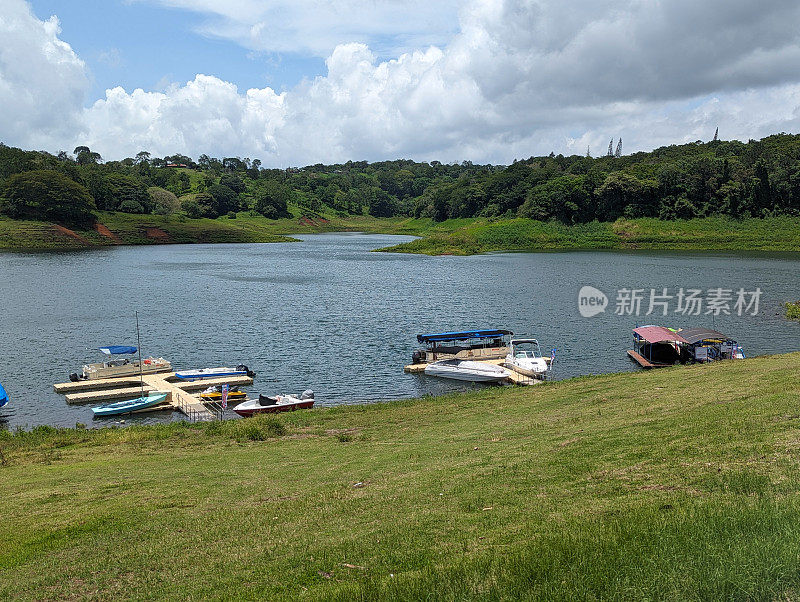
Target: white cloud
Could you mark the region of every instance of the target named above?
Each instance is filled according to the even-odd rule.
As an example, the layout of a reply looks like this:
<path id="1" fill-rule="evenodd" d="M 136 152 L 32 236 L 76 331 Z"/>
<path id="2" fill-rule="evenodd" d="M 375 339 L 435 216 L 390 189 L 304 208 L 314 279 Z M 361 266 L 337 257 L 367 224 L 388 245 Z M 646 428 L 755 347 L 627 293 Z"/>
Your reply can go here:
<path id="1" fill-rule="evenodd" d="M 68 140 L 78 128 L 88 83 L 85 66 L 68 44 L 58 38 L 60 31 L 58 19 L 54 16 L 42 22 L 33 15 L 27 3 L 20 0 L 4 0 L 0 20 L 0 140 L 11 140 L 18 144 L 34 148 L 53 147 L 53 142 Z"/>
<path id="2" fill-rule="evenodd" d="M 681 0 L 573 1 L 474 0 L 461 10 L 459 32 L 446 43 L 400 54 L 396 59 L 382 61 L 366 43 L 353 42 L 336 45 L 326 59 L 327 73 L 279 94 L 270 88 L 243 91 L 215 76 L 199 75 L 186 84 L 155 91 L 113 89 L 80 114 L 80 130 L 73 119 L 57 131 L 24 122 L 24 130 L 0 124 L 0 139 L 23 144 L 37 136 L 56 145 L 67 132 L 76 132 L 66 148 L 84 142 L 108 158 L 121 158 L 145 149 L 159 155 L 176 153 L 260 157 L 266 165 L 282 166 L 364 159 L 408 158 L 507 163 L 514 159 L 552 151 L 583 154 L 589 145 L 594 155 L 604 154 L 609 138 L 622 136 L 626 152 L 711 137 L 718 124 L 722 138 L 755 138 L 779 131 L 798 131 L 800 120 L 800 76 L 790 69 L 800 57 L 800 36 L 793 25 L 800 16 L 800 4 L 776 0 L 755 10 L 749 2 L 712 0 L 702 4 Z M 28 83 L 31 90 L 49 90 L 74 114 L 80 111 L 78 95 L 63 92 L 87 89 L 82 64 L 58 37 L 53 24 L 39 22 L 34 31 L 51 31 L 52 43 L 79 68 L 55 93 L 46 78 Z M 265 5 L 252 0 L 234 0 L 215 10 L 225 19 Z M 211 11 L 209 1 L 161 0 Z M 47 74 L 57 70 L 55 61 L 39 67 Z M 24 50 L 12 50 L 20 64 L 27 60 Z"/>
<path id="3" fill-rule="evenodd" d="M 454 0 L 372 0 L 368 2 L 361 0 L 229 0 L 222 2 L 215 0 L 141 0 L 204 14 L 207 18 L 199 30 L 203 35 L 231 40 L 253 50 L 272 52 L 310 54 L 326 58 L 337 45 L 353 42 L 366 43 L 386 54 L 395 55 L 415 48 L 444 43 L 457 31 L 457 8 L 460 4 Z"/>

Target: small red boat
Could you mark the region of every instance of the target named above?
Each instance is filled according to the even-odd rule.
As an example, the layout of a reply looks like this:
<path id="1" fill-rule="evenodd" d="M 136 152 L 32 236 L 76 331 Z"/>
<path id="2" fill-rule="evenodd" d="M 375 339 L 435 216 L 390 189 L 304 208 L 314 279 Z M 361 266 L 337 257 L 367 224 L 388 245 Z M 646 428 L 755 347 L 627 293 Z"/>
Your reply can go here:
<path id="1" fill-rule="evenodd" d="M 243 417 L 247 417 L 262 413 L 273 413 L 313 408 L 314 402 L 314 393 L 310 390 L 306 390 L 298 397 L 288 395 L 268 396 L 260 394 L 258 399 L 247 400 L 235 406 L 233 411 Z"/>

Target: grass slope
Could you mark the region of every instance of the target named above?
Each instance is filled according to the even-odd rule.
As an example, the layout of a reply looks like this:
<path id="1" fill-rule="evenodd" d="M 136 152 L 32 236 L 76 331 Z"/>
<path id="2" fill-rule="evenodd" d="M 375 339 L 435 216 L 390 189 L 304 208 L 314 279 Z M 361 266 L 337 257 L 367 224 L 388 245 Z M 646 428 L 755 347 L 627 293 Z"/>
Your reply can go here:
<path id="1" fill-rule="evenodd" d="M 665 222 L 653 219 L 619 220 L 613 223 L 596 222 L 569 226 L 554 222 L 540 222 L 526 219 L 494 220 L 475 218 L 449 220 L 439 223 L 426 219 L 355 216 L 343 217 L 327 214 L 304 218 L 296 207 L 294 217 L 272 221 L 242 213 L 235 219 L 190 219 L 180 216 L 137 215 L 118 213 L 99 213 L 99 229 L 69 231 L 47 222 L 19 221 L 0 218 L 0 250 L 66 250 L 116 244 L 208 243 L 223 242 L 289 242 L 292 234 L 343 231 L 415 235 L 421 239 L 380 250 L 394 252 L 467 255 L 491 251 L 597 249 L 704 250 L 738 250 L 795 251 L 800 249 L 800 218 L 751 219 L 738 221 L 725 218 L 711 218 Z"/>
<path id="2" fill-rule="evenodd" d="M 663 221 L 652 219 L 619 220 L 613 223 L 594 222 L 569 226 L 555 222 L 540 222 L 524 219 L 490 221 L 485 219 L 463 220 L 442 223 L 438 232 L 431 227 L 424 238 L 384 249 L 386 251 L 436 255 L 447 254 L 466 255 L 491 251 L 597 249 L 702 250 L 737 250 L 792 251 L 800 250 L 800 218 L 782 218 L 735 220 L 724 218 L 708 218 L 687 220 Z"/>
<path id="3" fill-rule="evenodd" d="M 793 599 L 800 596 L 800 387 L 797 382 L 800 353 L 704 366 L 582 378 L 530 388 L 483 390 L 472 394 L 302 412 L 275 418 L 200 425 L 176 424 L 95 431 L 41 428 L 28 433 L 0 434 L 0 489 L 4 493 L 0 532 L 0 599 L 145 598 L 250 599 L 563 599 Z"/>
<path id="4" fill-rule="evenodd" d="M 432 220 L 418 220 L 406 218 L 392 218 L 380 219 L 369 216 L 338 217 L 330 214 L 304 218 L 296 208 L 292 218 L 273 220 L 240 212 L 235 220 L 224 217 L 217 219 L 189 219 L 179 215 L 167 216 L 98 212 L 98 225 L 93 229 L 70 230 L 48 222 L 13 220 L 0 217 L 0 250 L 69 250 L 118 244 L 212 243 L 253 242 L 292 242 L 291 234 L 343 231 L 359 231 L 375 233 L 422 235 L 441 230 Z"/>

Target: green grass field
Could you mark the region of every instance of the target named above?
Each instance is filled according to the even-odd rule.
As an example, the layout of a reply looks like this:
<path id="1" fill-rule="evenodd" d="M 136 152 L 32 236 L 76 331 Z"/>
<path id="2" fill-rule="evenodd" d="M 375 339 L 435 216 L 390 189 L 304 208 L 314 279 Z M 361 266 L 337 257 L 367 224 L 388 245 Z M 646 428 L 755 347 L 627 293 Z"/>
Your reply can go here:
<path id="1" fill-rule="evenodd" d="M 344 231 L 421 236 L 418 240 L 380 250 L 393 252 L 466 255 L 494 251 L 534 251 L 592 249 L 800 251 L 800 218 L 751 219 L 738 221 L 725 218 L 709 218 L 666 222 L 653 219 L 619 220 L 613 223 L 588 223 L 569 226 L 554 222 L 540 222 L 524 219 L 493 220 L 478 218 L 450 220 L 439 223 L 426 219 L 355 216 L 344 217 L 328 214 L 306 218 L 295 207 L 292 218 L 271 220 L 241 212 L 236 219 L 189 219 L 179 215 L 168 216 L 99 213 L 99 223 L 108 231 L 100 232 L 94 229 L 66 232 L 51 223 L 0 219 L 0 250 L 67 250 L 115 244 L 209 243 L 220 242 L 288 242 L 293 234 Z"/>
<path id="2" fill-rule="evenodd" d="M 569 226 L 555 222 L 540 222 L 524 219 L 490 221 L 485 219 L 457 220 L 440 224 L 438 230 L 430 229 L 418 240 L 383 249 L 387 251 L 438 255 L 445 254 L 466 255 L 494 251 L 528 251 L 594 249 L 693 250 L 721 250 L 800 251 L 800 219 L 784 217 L 780 218 L 737 220 L 718 218 L 666 221 L 646 218 L 605 223 L 594 222 Z"/>
<path id="3" fill-rule="evenodd" d="M 800 353 L 710 365 L 581 378 L 529 388 L 494 388 L 469 394 L 299 412 L 274 418 L 199 425 L 176 424 L 90 431 L 41 427 L 29 432 L 0 433 L 0 487 L 4 494 L 0 531 L 0 598 L 7 599 L 401 599 L 460 600 L 539 599 L 543 600 L 606 599 L 797 599 L 800 595 Z"/>

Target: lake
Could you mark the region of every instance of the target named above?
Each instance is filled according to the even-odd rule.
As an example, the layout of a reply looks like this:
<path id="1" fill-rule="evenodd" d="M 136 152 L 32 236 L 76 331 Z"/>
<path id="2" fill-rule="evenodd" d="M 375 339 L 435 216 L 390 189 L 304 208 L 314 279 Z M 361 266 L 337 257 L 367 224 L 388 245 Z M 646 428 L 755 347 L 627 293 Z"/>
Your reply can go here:
<path id="1" fill-rule="evenodd" d="M 0 411 L 0 425 L 29 427 L 39 424 L 74 426 L 76 421 L 95 426 L 112 423 L 93 419 L 89 406 L 70 406 L 52 390 L 53 383 L 65 381 L 85 363 L 101 359 L 97 347 L 112 344 L 136 344 L 134 310 L 139 311 L 143 354 L 167 357 L 177 369 L 245 364 L 258 373 L 253 391 L 294 394 L 311 387 L 321 406 L 370 402 L 462 390 L 475 386 L 402 373 L 416 346 L 417 333 L 480 328 L 505 328 L 539 338 L 544 352 L 556 346 L 555 378 L 636 369 L 625 354 L 631 343 L 631 328 L 648 323 L 714 327 L 738 340 L 749 356 L 800 350 L 800 325 L 783 319 L 781 302 L 800 299 L 800 255 L 649 252 L 580 252 L 491 254 L 468 257 L 438 257 L 377 253 L 371 250 L 412 239 L 400 236 L 349 234 L 302 235 L 303 243 L 184 245 L 114 247 L 73 253 L 0 254 L 0 294 L 4 301 L 0 321 L 0 379 L 13 401 Z M 675 295 L 679 289 L 761 289 L 758 315 L 737 315 L 733 298 L 728 308 L 731 314 L 687 316 L 675 313 L 677 299 L 670 301 L 668 316 L 646 315 L 651 289 L 663 290 Z M 608 308 L 592 318 L 580 317 L 577 291 L 588 284 L 609 295 Z M 645 289 L 640 316 L 614 313 L 619 289 Z M 181 416 L 163 413 L 127 417 L 125 423 L 167 421 Z"/>

